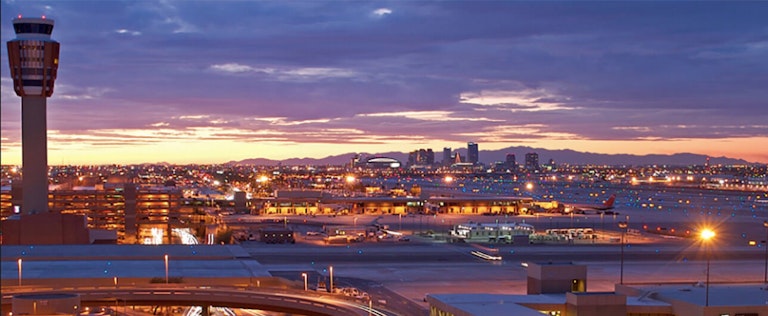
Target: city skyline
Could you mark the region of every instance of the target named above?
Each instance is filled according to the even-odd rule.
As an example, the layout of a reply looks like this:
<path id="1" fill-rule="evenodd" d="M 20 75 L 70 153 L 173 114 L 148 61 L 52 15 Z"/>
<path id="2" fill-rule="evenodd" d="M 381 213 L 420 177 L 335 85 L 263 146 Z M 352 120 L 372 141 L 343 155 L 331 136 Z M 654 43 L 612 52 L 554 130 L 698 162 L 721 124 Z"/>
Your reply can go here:
<path id="1" fill-rule="evenodd" d="M 466 148 L 467 141 L 480 144 L 480 150 L 525 146 L 614 154 L 668 154 L 688 152 L 768 163 L 764 144 L 768 142 L 768 92 L 762 86 L 768 79 L 768 25 L 763 19 L 768 4 L 756 2 L 659 3 L 399 2 L 224 2 L 114 2 L 74 1 L 62 3 L 2 1 L 2 41 L 13 39 L 11 20 L 19 15 L 30 17 L 46 16 L 56 21 L 55 39 L 63 44 L 57 87 L 48 107 L 49 165 L 159 162 L 182 163 L 216 163 L 253 158 L 279 159 L 328 156 L 348 152 L 409 151 L 418 148 Z M 8 69 L 8 51 L 2 48 L 2 164 L 21 163 L 20 100 L 14 95 Z"/>

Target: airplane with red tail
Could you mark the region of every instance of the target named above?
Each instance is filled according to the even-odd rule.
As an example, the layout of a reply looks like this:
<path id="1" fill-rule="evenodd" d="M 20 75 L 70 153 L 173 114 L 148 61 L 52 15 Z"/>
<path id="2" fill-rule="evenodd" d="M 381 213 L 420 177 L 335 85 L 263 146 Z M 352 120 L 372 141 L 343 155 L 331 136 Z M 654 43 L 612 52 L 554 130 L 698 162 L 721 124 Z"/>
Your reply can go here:
<path id="1" fill-rule="evenodd" d="M 601 204 L 574 204 L 564 203 L 566 213 L 571 212 L 578 213 L 582 214 L 588 211 L 594 211 L 598 213 L 606 213 L 604 211 L 609 210 L 614 208 L 615 198 L 616 200 L 616 195 L 612 194 L 608 199 Z"/>

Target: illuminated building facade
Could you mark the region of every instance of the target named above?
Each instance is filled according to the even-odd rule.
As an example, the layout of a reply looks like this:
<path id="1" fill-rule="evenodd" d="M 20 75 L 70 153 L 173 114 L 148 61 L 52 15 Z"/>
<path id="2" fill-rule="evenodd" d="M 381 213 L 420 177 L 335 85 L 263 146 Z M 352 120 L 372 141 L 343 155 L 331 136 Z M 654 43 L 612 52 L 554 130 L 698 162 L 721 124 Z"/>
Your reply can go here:
<path id="1" fill-rule="evenodd" d="M 420 149 L 409 153 L 408 164 L 410 166 L 430 166 L 434 164 L 434 153 L 432 149 Z"/>
<path id="2" fill-rule="evenodd" d="M 528 171 L 536 171 L 540 170 L 539 159 L 538 154 L 536 153 L 527 153 L 525 156 L 525 169 Z"/>
<path id="3" fill-rule="evenodd" d="M 193 205 L 185 203 L 182 191 L 174 187 L 142 187 L 128 183 L 117 186 L 105 186 L 52 190 L 48 194 L 49 212 L 53 214 L 72 214 L 86 216 L 87 226 L 90 230 L 113 232 L 115 242 L 128 244 L 159 243 L 173 243 L 173 229 L 188 229 L 193 231 L 204 228 L 206 222 L 213 222 L 202 210 L 202 205 Z M 6 187 L 0 194 L 0 204 L 3 205 L 2 216 L 4 220 L 14 214 L 13 208 L 14 192 Z"/>
<path id="4" fill-rule="evenodd" d="M 518 215 L 525 212 L 527 208 L 534 200 L 530 198 L 493 197 L 492 197 L 430 197 L 427 202 L 437 206 L 437 212 L 447 214 L 466 214 L 470 215 L 487 214 L 501 214 Z"/>

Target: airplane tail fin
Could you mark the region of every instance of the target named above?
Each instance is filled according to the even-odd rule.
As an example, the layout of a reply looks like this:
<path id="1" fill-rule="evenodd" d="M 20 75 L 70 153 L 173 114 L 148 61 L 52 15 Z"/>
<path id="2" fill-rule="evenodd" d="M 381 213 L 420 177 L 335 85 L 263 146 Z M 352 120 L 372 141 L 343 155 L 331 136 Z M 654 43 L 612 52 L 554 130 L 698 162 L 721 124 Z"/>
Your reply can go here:
<path id="1" fill-rule="evenodd" d="M 616 198 L 615 194 L 612 194 L 609 198 L 609 199 L 604 202 L 604 206 L 610 208 L 612 208 L 614 206 L 615 198 Z"/>

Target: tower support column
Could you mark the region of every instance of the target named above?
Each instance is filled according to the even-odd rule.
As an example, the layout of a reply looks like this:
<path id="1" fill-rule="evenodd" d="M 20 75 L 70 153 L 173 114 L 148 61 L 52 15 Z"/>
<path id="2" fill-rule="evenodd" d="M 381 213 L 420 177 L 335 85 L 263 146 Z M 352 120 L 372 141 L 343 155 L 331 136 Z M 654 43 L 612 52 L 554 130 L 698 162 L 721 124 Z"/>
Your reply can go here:
<path id="1" fill-rule="evenodd" d="M 23 172 L 22 183 L 23 195 L 22 214 L 48 213 L 48 178 L 47 149 L 46 96 L 32 96 L 28 95 L 22 97 L 22 154 Z"/>

